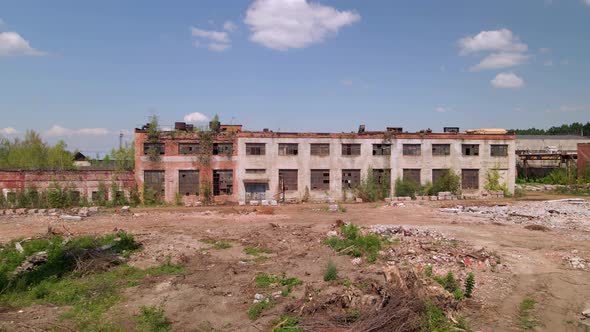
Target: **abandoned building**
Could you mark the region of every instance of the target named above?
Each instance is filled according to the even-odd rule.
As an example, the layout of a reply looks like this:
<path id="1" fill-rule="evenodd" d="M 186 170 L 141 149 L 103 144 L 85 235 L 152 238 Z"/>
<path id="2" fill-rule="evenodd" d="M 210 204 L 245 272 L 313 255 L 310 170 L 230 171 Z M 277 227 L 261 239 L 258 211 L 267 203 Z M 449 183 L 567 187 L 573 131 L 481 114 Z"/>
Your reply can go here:
<path id="1" fill-rule="evenodd" d="M 366 131 L 362 125 L 356 133 L 297 133 L 264 131 L 243 131 L 241 125 L 219 125 L 214 135 L 189 129 L 185 123 L 176 123 L 176 130 L 160 132 L 156 137 L 151 137 L 145 128 L 135 130 L 135 178 L 138 186 L 161 196 L 165 201 L 172 202 L 181 198 L 185 201 L 199 201 L 205 192 L 211 192 L 215 201 L 281 200 L 296 201 L 308 194 L 311 200 L 342 199 L 344 192 L 349 192 L 367 176 L 374 176 L 377 181 L 387 181 L 393 191 L 396 178 L 410 178 L 421 184 L 431 181 L 448 169 L 460 175 L 463 193 L 478 193 L 484 188 L 488 172 L 493 169 L 498 171 L 502 182 L 513 192 L 516 174 L 515 136 L 500 130 L 482 130 L 461 132 L 455 127 L 445 128 L 444 133 L 435 133 L 430 130 L 414 133 L 403 132 L 402 128 L 388 128 L 384 131 Z"/>

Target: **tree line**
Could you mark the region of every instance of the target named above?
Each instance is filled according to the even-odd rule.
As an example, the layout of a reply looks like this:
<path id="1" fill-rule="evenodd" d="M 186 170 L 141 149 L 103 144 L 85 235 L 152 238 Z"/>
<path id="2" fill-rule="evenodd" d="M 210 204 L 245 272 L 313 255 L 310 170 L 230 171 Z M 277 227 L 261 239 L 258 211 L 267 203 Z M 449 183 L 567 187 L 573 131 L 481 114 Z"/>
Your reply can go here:
<path id="1" fill-rule="evenodd" d="M 511 129 L 508 131 L 512 131 L 518 135 L 577 135 L 590 136 L 590 121 L 584 124 L 579 122 L 575 122 L 570 124 L 563 124 L 560 126 L 553 126 L 548 129 L 539 129 L 535 128 L 523 129 Z"/>

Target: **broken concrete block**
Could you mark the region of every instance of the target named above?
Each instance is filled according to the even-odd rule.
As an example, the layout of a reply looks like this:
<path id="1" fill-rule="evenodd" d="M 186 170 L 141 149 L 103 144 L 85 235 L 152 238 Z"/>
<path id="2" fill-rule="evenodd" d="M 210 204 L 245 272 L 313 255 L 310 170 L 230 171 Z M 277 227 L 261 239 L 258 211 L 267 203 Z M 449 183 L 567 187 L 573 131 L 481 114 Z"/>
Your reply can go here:
<path id="1" fill-rule="evenodd" d="M 432 201 L 437 201 L 438 200 L 438 196 L 429 196 L 429 200 Z"/>
<path id="2" fill-rule="evenodd" d="M 193 206 L 195 207 L 199 207 L 203 206 L 203 202 L 199 201 L 195 201 L 197 202 L 194 202 Z"/>
<path id="3" fill-rule="evenodd" d="M 81 221 L 82 219 L 82 217 L 81 216 L 67 215 L 62 215 L 61 214 L 60 219 L 70 221 Z"/>
<path id="4" fill-rule="evenodd" d="M 93 206 L 94 207 L 90 207 L 89 206 L 88 211 L 90 214 L 94 214 L 99 212 L 99 207 Z"/>
<path id="5" fill-rule="evenodd" d="M 11 215 L 15 214 L 15 211 L 12 209 L 6 209 L 5 211 L 4 209 L 4 214 L 7 215 Z"/>
<path id="6" fill-rule="evenodd" d="M 356 198 L 356 203 L 363 203 L 363 202 L 362 198 Z"/>
<path id="7" fill-rule="evenodd" d="M 124 206 L 121 208 L 121 212 L 130 212 L 130 206 Z"/>
<path id="8" fill-rule="evenodd" d="M 270 205 L 273 206 L 277 206 L 278 204 L 277 200 L 270 200 Z"/>
<path id="9" fill-rule="evenodd" d="M 88 217 L 89 215 L 89 213 L 88 208 L 85 207 L 81 208 L 78 212 L 78 216 L 84 217 Z"/>
<path id="10" fill-rule="evenodd" d="M 261 200 L 261 206 L 269 206 L 269 204 L 268 200 Z"/>
<path id="11" fill-rule="evenodd" d="M 240 201 L 238 202 L 239 206 L 245 206 L 246 204 L 246 202 L 244 201 Z"/>
<path id="12" fill-rule="evenodd" d="M 331 204 L 333 205 L 329 205 L 329 211 L 332 212 L 337 212 L 339 207 L 337 204 Z"/>
<path id="13" fill-rule="evenodd" d="M 16 209 L 15 212 L 18 215 L 22 215 L 27 214 L 27 209 L 23 208 L 18 208 L 20 209 Z"/>
<path id="14" fill-rule="evenodd" d="M 251 200 L 250 203 L 251 206 L 257 206 L 259 205 L 259 201 L 253 200 Z"/>
<path id="15" fill-rule="evenodd" d="M 37 213 L 37 209 L 28 209 L 27 212 L 28 213 L 26 214 L 33 215 Z"/>
<path id="16" fill-rule="evenodd" d="M 38 209 L 37 212 L 37 214 L 44 215 L 48 212 L 47 211 L 46 209 Z"/>

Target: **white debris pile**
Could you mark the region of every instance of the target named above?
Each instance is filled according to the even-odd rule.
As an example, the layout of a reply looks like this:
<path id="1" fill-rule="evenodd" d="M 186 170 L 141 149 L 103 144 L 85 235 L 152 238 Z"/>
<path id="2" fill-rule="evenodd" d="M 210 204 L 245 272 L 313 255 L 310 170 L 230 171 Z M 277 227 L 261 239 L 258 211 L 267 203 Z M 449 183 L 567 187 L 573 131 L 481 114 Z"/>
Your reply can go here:
<path id="1" fill-rule="evenodd" d="M 567 199 L 538 202 L 525 202 L 510 206 L 469 206 L 471 207 L 458 206 L 451 208 L 441 208 L 440 212 L 462 214 L 479 217 L 488 218 L 495 222 L 504 222 L 520 224 L 535 224 L 557 229 L 564 229 L 590 231 L 590 205 L 588 201 L 578 198 Z"/>
<path id="2" fill-rule="evenodd" d="M 369 231 L 386 237 L 392 238 L 415 237 L 428 237 L 432 238 L 436 240 L 454 240 L 439 232 L 426 228 L 421 228 L 412 226 L 398 225 L 389 225 L 377 224 L 369 227 Z"/>

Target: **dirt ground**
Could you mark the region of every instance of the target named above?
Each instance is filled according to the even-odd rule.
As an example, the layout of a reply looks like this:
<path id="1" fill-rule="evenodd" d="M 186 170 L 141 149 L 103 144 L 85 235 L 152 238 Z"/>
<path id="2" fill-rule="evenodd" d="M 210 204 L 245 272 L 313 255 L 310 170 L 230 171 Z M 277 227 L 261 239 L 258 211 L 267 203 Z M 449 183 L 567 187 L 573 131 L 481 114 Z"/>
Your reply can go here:
<path id="1" fill-rule="evenodd" d="M 590 275 L 588 268 L 574 269 L 566 260 L 573 254 L 590 261 L 590 243 L 587 236 L 579 236 L 580 230 L 556 229 L 542 231 L 525 229 L 524 224 L 498 223 L 467 214 L 444 213 L 440 208 L 455 204 L 480 205 L 485 203 L 459 201 L 455 202 L 410 202 L 400 206 L 389 206 L 384 202 L 345 205 L 347 212 L 328 212 L 325 205 L 291 205 L 276 207 L 272 215 L 254 213 L 254 207 L 222 207 L 134 209 L 129 213 L 105 211 L 79 221 L 62 221 L 58 217 L 40 216 L 0 216 L 0 242 L 46 234 L 49 227 L 74 234 L 99 234 L 122 230 L 132 233 L 145 249 L 130 259 L 130 264 L 142 268 L 161 264 L 167 256 L 186 265 L 188 272 L 182 275 L 154 277 L 136 287 L 125 289 L 125 300 L 109 311 L 109 319 L 123 319 L 137 312 L 139 305 L 162 305 L 175 330 L 268 331 L 272 321 L 299 299 L 306 296 L 310 288 L 323 289 L 329 288 L 322 279 L 326 263 L 331 259 L 337 264 L 340 276 L 358 282 L 383 279 L 383 262 L 354 264 L 349 256 L 339 255 L 321 243 L 338 219 L 363 226 L 380 225 L 401 225 L 438 232 L 466 252 L 489 252 L 498 258 L 499 265 L 492 267 L 485 264 L 462 267 L 454 262 L 436 265 L 434 271 L 444 273 L 446 267 L 452 266 L 459 277 L 474 270 L 477 282 L 473 298 L 463 304 L 460 309 L 474 331 L 519 331 L 516 323 L 519 302 L 531 297 L 538 303 L 533 313 L 539 331 L 585 331 L 581 321 L 581 312 L 590 306 Z M 258 320 L 251 321 L 246 314 L 256 293 L 253 281 L 258 271 L 301 278 L 304 284 L 295 288 L 291 297 L 281 300 L 277 306 L 264 312 Z M 0 327 L 10 330 L 48 329 L 63 310 L 55 307 L 35 306 L 17 311 L 0 311 Z M 412 264 L 435 262 L 445 255 L 445 246 L 429 252 L 403 251 L 408 241 L 401 241 L 399 248 Z M 269 249 L 268 259 L 258 259 L 243 252 L 247 246 Z M 230 242 L 232 248 L 215 250 L 205 239 Z M 527 204 L 527 201 L 506 200 L 486 201 L 485 205 Z M 324 330 L 318 325 L 304 321 L 303 326 L 311 330 Z M 555 198 L 545 195 L 532 197 L 536 200 Z"/>

